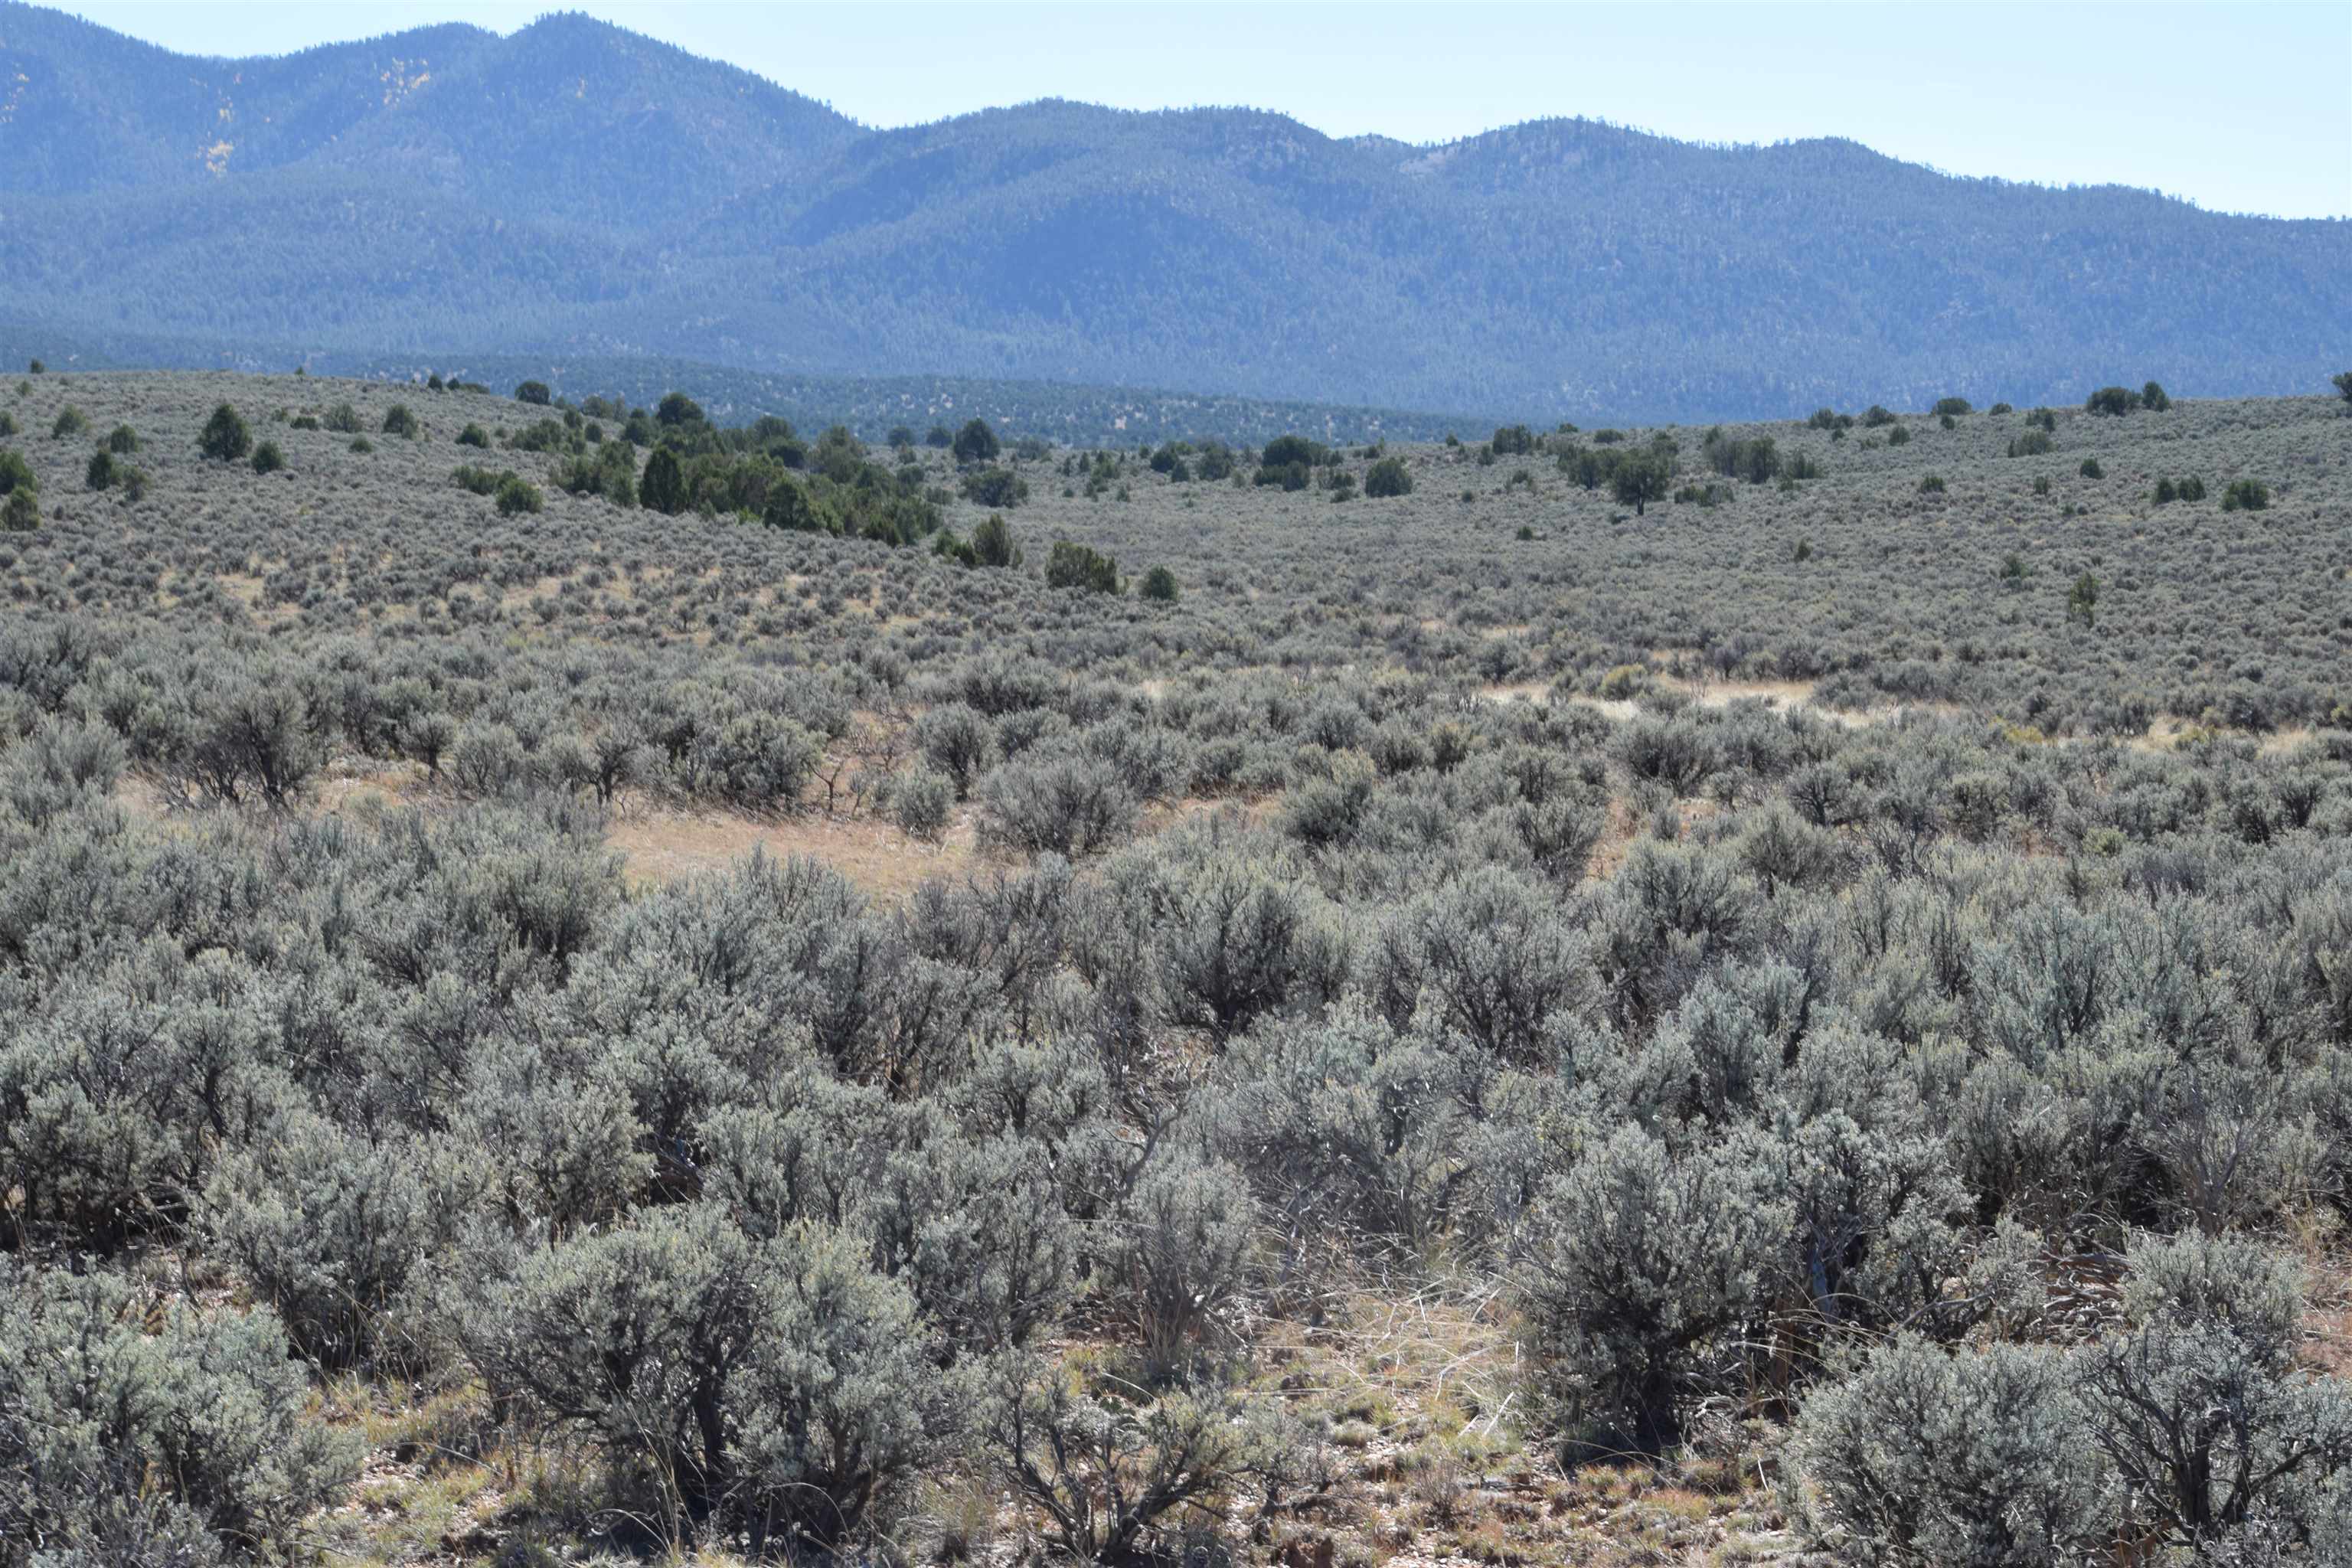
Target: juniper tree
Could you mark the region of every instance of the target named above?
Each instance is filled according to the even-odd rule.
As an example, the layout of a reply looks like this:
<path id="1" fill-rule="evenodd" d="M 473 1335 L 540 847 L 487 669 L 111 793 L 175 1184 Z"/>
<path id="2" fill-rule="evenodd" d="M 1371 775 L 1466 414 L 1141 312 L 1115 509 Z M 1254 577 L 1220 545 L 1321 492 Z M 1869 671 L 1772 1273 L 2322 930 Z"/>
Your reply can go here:
<path id="1" fill-rule="evenodd" d="M 246 423 L 230 405 L 224 403 L 216 406 L 200 435 L 199 448 L 203 455 L 215 460 L 229 461 L 246 458 L 252 450 L 252 441 Z"/>

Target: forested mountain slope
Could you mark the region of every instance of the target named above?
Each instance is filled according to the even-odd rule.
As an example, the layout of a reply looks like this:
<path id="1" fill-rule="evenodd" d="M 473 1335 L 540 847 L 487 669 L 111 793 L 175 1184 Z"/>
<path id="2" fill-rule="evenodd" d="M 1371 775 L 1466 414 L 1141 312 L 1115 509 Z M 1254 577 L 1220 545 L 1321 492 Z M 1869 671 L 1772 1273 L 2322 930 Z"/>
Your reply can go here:
<path id="1" fill-rule="evenodd" d="M 1142 115 L 1053 100 L 877 132 L 760 79 L 580 16 L 552 16 L 509 37 L 448 26 L 257 61 L 179 58 L 47 10 L 0 5 L 0 262 L 9 314 L 49 326 L 63 344 L 128 332 L 277 354 L 667 355 L 779 374 L 941 374 L 1173 387 L 1276 398 L 1597 419 L 1789 416 L 1824 403 L 2072 399 L 2081 385 L 2149 376 L 2209 395 L 2307 387 L 2352 328 L 2352 228 L 2210 214 L 2150 193 L 1959 180 L 1833 140 L 1759 148 L 1691 145 L 1581 120 L 1527 123 L 1439 148 L 1327 137 L 1276 113 L 1225 109 Z"/>

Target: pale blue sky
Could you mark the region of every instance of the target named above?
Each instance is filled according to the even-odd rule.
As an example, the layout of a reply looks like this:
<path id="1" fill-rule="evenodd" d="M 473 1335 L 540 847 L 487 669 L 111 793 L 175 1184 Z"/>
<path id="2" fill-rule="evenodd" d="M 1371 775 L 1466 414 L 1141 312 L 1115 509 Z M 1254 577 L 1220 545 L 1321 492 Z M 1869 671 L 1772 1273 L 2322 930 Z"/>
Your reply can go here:
<path id="1" fill-rule="evenodd" d="M 2215 210 L 2307 217 L 2352 216 L 2352 0 L 2223 4 L 997 4 L 864 0 L 864 4 L 584 3 L 571 7 L 752 70 L 876 126 L 895 126 L 1052 95 L 1133 108 L 1236 103 L 1277 110 L 1335 136 L 1372 132 L 1429 142 L 1541 116 L 1586 114 L 1692 140 L 1752 142 L 1833 134 L 1956 173 L 2062 184 L 2121 183 L 2180 195 Z M 555 5 L 507 0 L 82 0 L 67 10 L 183 52 L 268 54 L 452 19 L 509 32 Z"/>

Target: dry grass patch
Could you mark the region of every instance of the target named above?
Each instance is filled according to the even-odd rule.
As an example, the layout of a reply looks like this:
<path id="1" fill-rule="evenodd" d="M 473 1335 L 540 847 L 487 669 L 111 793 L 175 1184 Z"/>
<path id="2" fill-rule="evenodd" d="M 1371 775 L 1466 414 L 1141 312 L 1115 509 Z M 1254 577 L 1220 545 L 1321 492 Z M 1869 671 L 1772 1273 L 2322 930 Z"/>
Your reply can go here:
<path id="1" fill-rule="evenodd" d="M 616 819 L 607 827 L 606 843 L 625 856 L 624 877 L 633 885 L 667 884 L 722 868 L 760 848 L 775 857 L 797 854 L 824 862 L 880 904 L 900 903 L 926 880 L 962 875 L 981 863 L 971 810 L 960 810 L 941 843 L 929 845 L 871 816 L 852 819 L 818 815 L 765 819 L 729 813 L 656 809 Z"/>

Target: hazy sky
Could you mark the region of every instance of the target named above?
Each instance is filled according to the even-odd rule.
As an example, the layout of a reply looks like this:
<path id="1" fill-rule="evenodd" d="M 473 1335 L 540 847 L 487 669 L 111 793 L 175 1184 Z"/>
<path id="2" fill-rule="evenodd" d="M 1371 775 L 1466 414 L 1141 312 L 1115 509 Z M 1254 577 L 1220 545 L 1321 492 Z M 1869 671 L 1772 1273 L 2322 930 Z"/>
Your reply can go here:
<path id="1" fill-rule="evenodd" d="M 895 126 L 1052 95 L 1131 108 L 1237 103 L 1281 110 L 1334 136 L 1376 132 L 1414 142 L 1442 141 L 1530 118 L 1584 114 L 1692 140 L 1755 142 L 1835 133 L 1946 171 L 2053 183 L 2122 183 L 2185 196 L 2210 209 L 2306 217 L 2352 216 L 2352 0 L 2220 4 L 918 4 L 584 3 L 572 7 L 766 76 L 874 126 Z M 85 0 L 66 9 L 180 51 L 226 55 L 272 53 L 451 19 L 510 32 L 554 5 L 503 0 L 348 0 L 229 4 L 209 0 Z"/>

